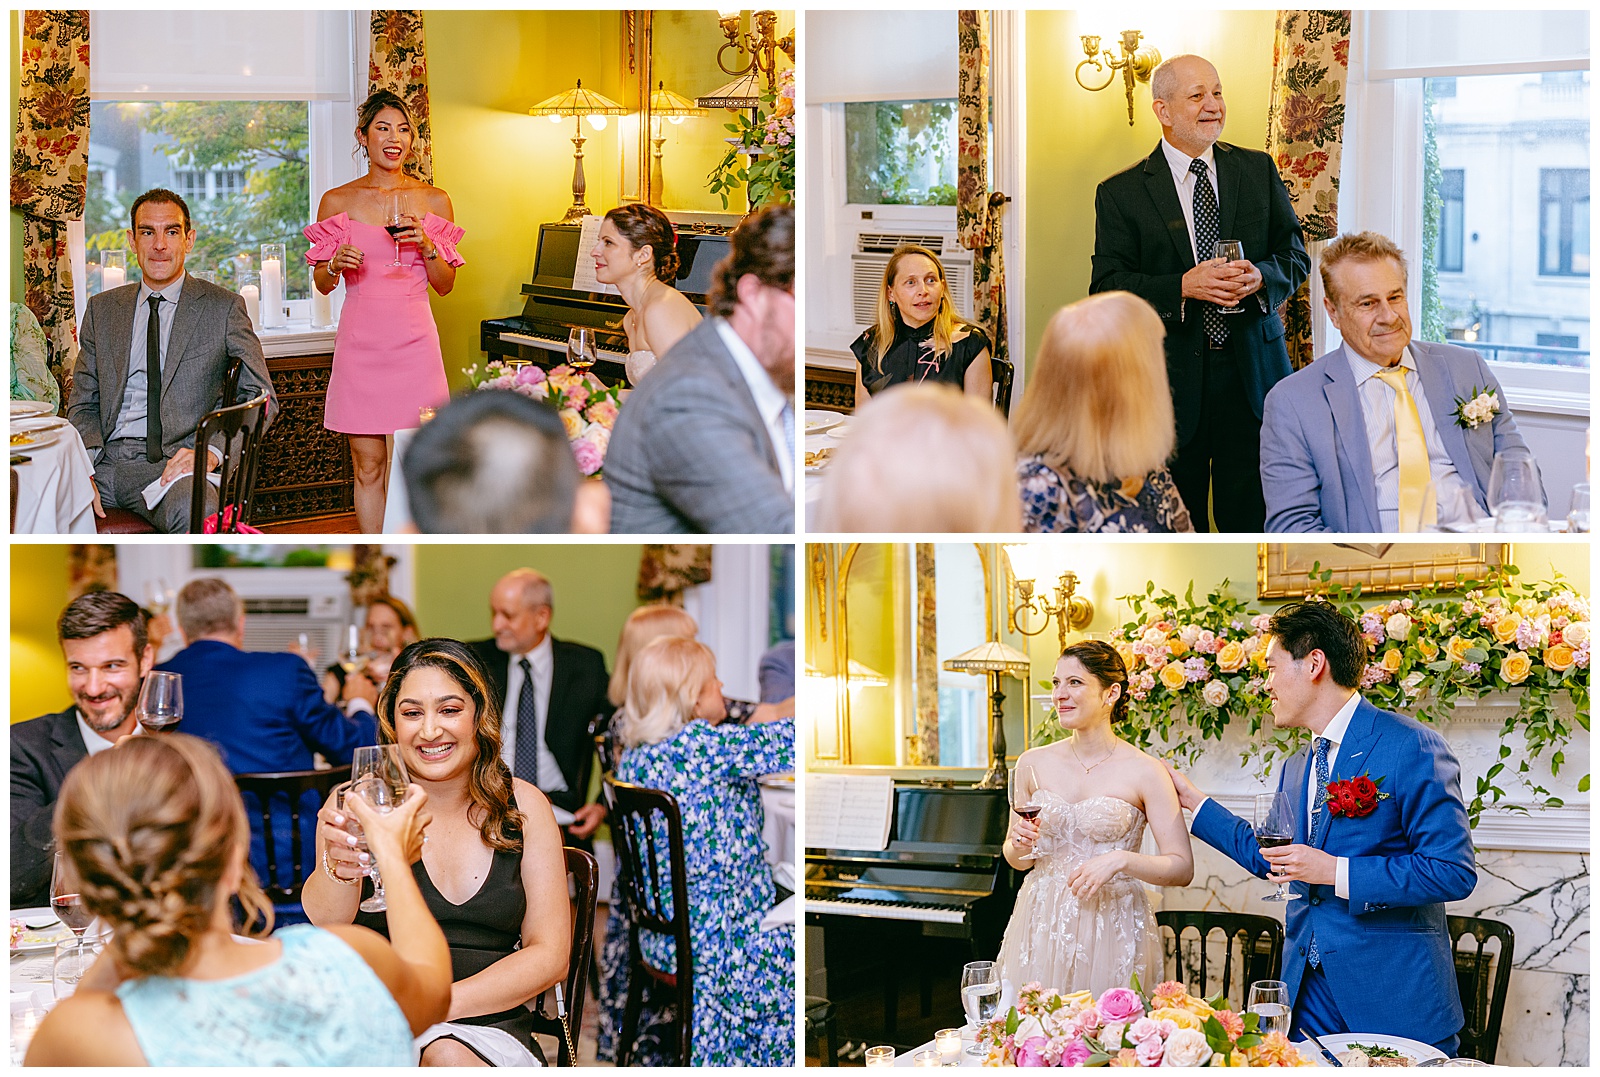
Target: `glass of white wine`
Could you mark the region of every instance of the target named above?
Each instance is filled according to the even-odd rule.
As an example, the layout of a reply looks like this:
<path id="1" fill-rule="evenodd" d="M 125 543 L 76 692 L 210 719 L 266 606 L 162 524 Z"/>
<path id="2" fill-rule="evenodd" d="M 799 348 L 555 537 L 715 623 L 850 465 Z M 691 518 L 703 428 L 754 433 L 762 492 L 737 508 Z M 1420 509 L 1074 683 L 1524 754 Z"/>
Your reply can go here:
<path id="1" fill-rule="evenodd" d="M 1222 259 L 1228 262 L 1240 261 L 1244 260 L 1244 255 L 1242 242 L 1238 240 L 1218 240 L 1214 243 L 1213 252 L 1213 258 Z M 1219 310 L 1225 314 L 1234 314 L 1241 313 L 1243 309 L 1242 305 L 1236 304 L 1229 306 L 1219 306 Z"/>
<path id="2" fill-rule="evenodd" d="M 570 330 L 567 348 L 567 356 L 568 364 L 578 371 L 585 371 L 593 367 L 597 358 L 595 334 L 593 328 L 577 327 Z"/>
<path id="3" fill-rule="evenodd" d="M 1264 980 L 1252 983 L 1249 990 L 1247 1011 L 1258 1016 L 1258 1031 L 1263 1035 L 1277 1032 L 1287 1036 L 1290 1030 L 1292 1016 L 1286 981 Z"/>

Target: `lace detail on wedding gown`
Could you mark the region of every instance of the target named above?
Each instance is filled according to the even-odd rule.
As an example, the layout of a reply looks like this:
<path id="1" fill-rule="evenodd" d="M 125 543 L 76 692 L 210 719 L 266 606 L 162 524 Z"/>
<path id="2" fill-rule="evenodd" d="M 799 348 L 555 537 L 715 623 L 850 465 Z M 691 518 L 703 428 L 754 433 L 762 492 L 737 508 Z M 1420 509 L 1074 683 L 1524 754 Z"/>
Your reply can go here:
<path id="1" fill-rule="evenodd" d="M 1031 981 L 1066 992 L 1088 989 L 1097 995 L 1114 987 L 1127 987 L 1134 972 L 1147 991 L 1162 979 L 1162 951 L 1152 901 L 1144 883 L 1125 875 L 1116 875 L 1087 900 L 1079 902 L 1067 885 L 1076 868 L 1096 855 L 1117 849 L 1139 851 L 1147 821 L 1142 811 L 1126 801 L 1111 796 L 1097 796 L 1073 803 L 1048 790 L 1041 791 L 1039 856 L 1020 889 L 998 958 L 1001 976 L 1018 989 Z"/>

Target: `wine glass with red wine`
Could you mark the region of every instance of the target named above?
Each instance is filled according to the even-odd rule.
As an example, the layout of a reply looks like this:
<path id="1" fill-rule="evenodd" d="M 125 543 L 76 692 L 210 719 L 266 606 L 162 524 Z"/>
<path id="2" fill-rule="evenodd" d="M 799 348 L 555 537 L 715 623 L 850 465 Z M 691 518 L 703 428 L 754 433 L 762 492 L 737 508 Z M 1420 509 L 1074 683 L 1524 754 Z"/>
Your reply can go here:
<path id="1" fill-rule="evenodd" d="M 1013 772 L 1011 786 L 1011 801 L 1013 811 L 1025 821 L 1035 822 L 1043 807 L 1037 801 L 1036 781 L 1031 767 L 1019 766 Z M 1026 854 L 1018 857 L 1021 861 L 1033 861 L 1038 859 L 1037 838 L 1035 844 Z"/>
<path id="2" fill-rule="evenodd" d="M 177 672 L 153 671 L 143 681 L 135 717 L 143 728 L 151 732 L 166 732 L 175 729 L 183 716 L 182 677 Z"/>
<path id="3" fill-rule="evenodd" d="M 54 861 L 50 896 L 52 910 L 63 924 L 75 934 L 76 944 L 70 957 L 58 958 L 56 977 L 64 983 L 77 983 L 92 962 L 94 954 L 84 945 L 83 936 L 95 919 L 94 915 L 83 902 L 77 877 L 65 852 L 58 850 L 54 855 Z"/>
<path id="4" fill-rule="evenodd" d="M 1294 817 L 1288 794 L 1280 790 L 1272 793 L 1260 793 L 1255 796 L 1255 811 L 1254 830 L 1259 846 L 1263 848 L 1281 847 L 1292 843 L 1295 829 Z M 1275 892 L 1264 897 L 1263 901 L 1284 902 L 1297 899 L 1301 896 L 1290 891 L 1287 882 L 1281 882 Z"/>
<path id="5" fill-rule="evenodd" d="M 401 266 L 398 235 L 406 230 L 408 225 L 405 219 L 405 201 L 400 191 L 396 189 L 387 196 L 385 229 L 394 240 L 395 252 L 393 266 Z"/>

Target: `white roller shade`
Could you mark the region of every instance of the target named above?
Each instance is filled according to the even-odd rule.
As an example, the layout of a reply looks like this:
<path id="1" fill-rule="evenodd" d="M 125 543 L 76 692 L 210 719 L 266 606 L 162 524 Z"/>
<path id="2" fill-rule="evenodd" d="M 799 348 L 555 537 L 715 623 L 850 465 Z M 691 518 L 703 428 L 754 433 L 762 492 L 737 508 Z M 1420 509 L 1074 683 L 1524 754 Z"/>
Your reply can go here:
<path id="1" fill-rule="evenodd" d="M 957 90 L 957 19 L 955 11 L 812 11 L 805 13 L 806 66 L 805 71 L 805 98 L 807 105 L 852 101 L 887 101 L 955 98 Z"/>
<path id="2" fill-rule="evenodd" d="M 1363 13 L 1366 20 L 1367 78 L 1374 80 L 1514 72 L 1587 69 L 1589 65 L 1590 19 L 1586 10 L 1504 11 L 1371 11 Z"/>
<path id="3" fill-rule="evenodd" d="M 94 10 L 91 15 L 91 98 L 105 100 L 267 100 L 282 99 L 351 100 L 353 77 L 351 11 L 152 11 Z"/>

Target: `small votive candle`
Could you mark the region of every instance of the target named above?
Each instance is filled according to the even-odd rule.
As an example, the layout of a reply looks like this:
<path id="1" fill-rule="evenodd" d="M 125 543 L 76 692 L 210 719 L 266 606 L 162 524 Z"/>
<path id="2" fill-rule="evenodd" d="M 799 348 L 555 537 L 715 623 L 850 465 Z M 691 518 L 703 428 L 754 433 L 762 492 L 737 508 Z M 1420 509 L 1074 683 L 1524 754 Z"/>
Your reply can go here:
<path id="1" fill-rule="evenodd" d="M 944 1064 L 951 1065 L 959 1061 L 962 1042 L 960 1028 L 938 1030 L 934 1042 Z"/>
<path id="2" fill-rule="evenodd" d="M 875 1046 L 867 1049 L 865 1053 L 864 1064 L 868 1067 L 893 1067 L 896 1050 L 891 1046 Z"/>
<path id="3" fill-rule="evenodd" d="M 912 1060 L 914 1067 L 936 1067 L 940 1065 L 940 1052 L 934 1049 L 925 1049 L 915 1053 Z"/>
<path id="4" fill-rule="evenodd" d="M 431 406 L 422 406 L 418 408 L 419 424 L 424 424 L 432 420 L 436 415 L 436 408 Z"/>

